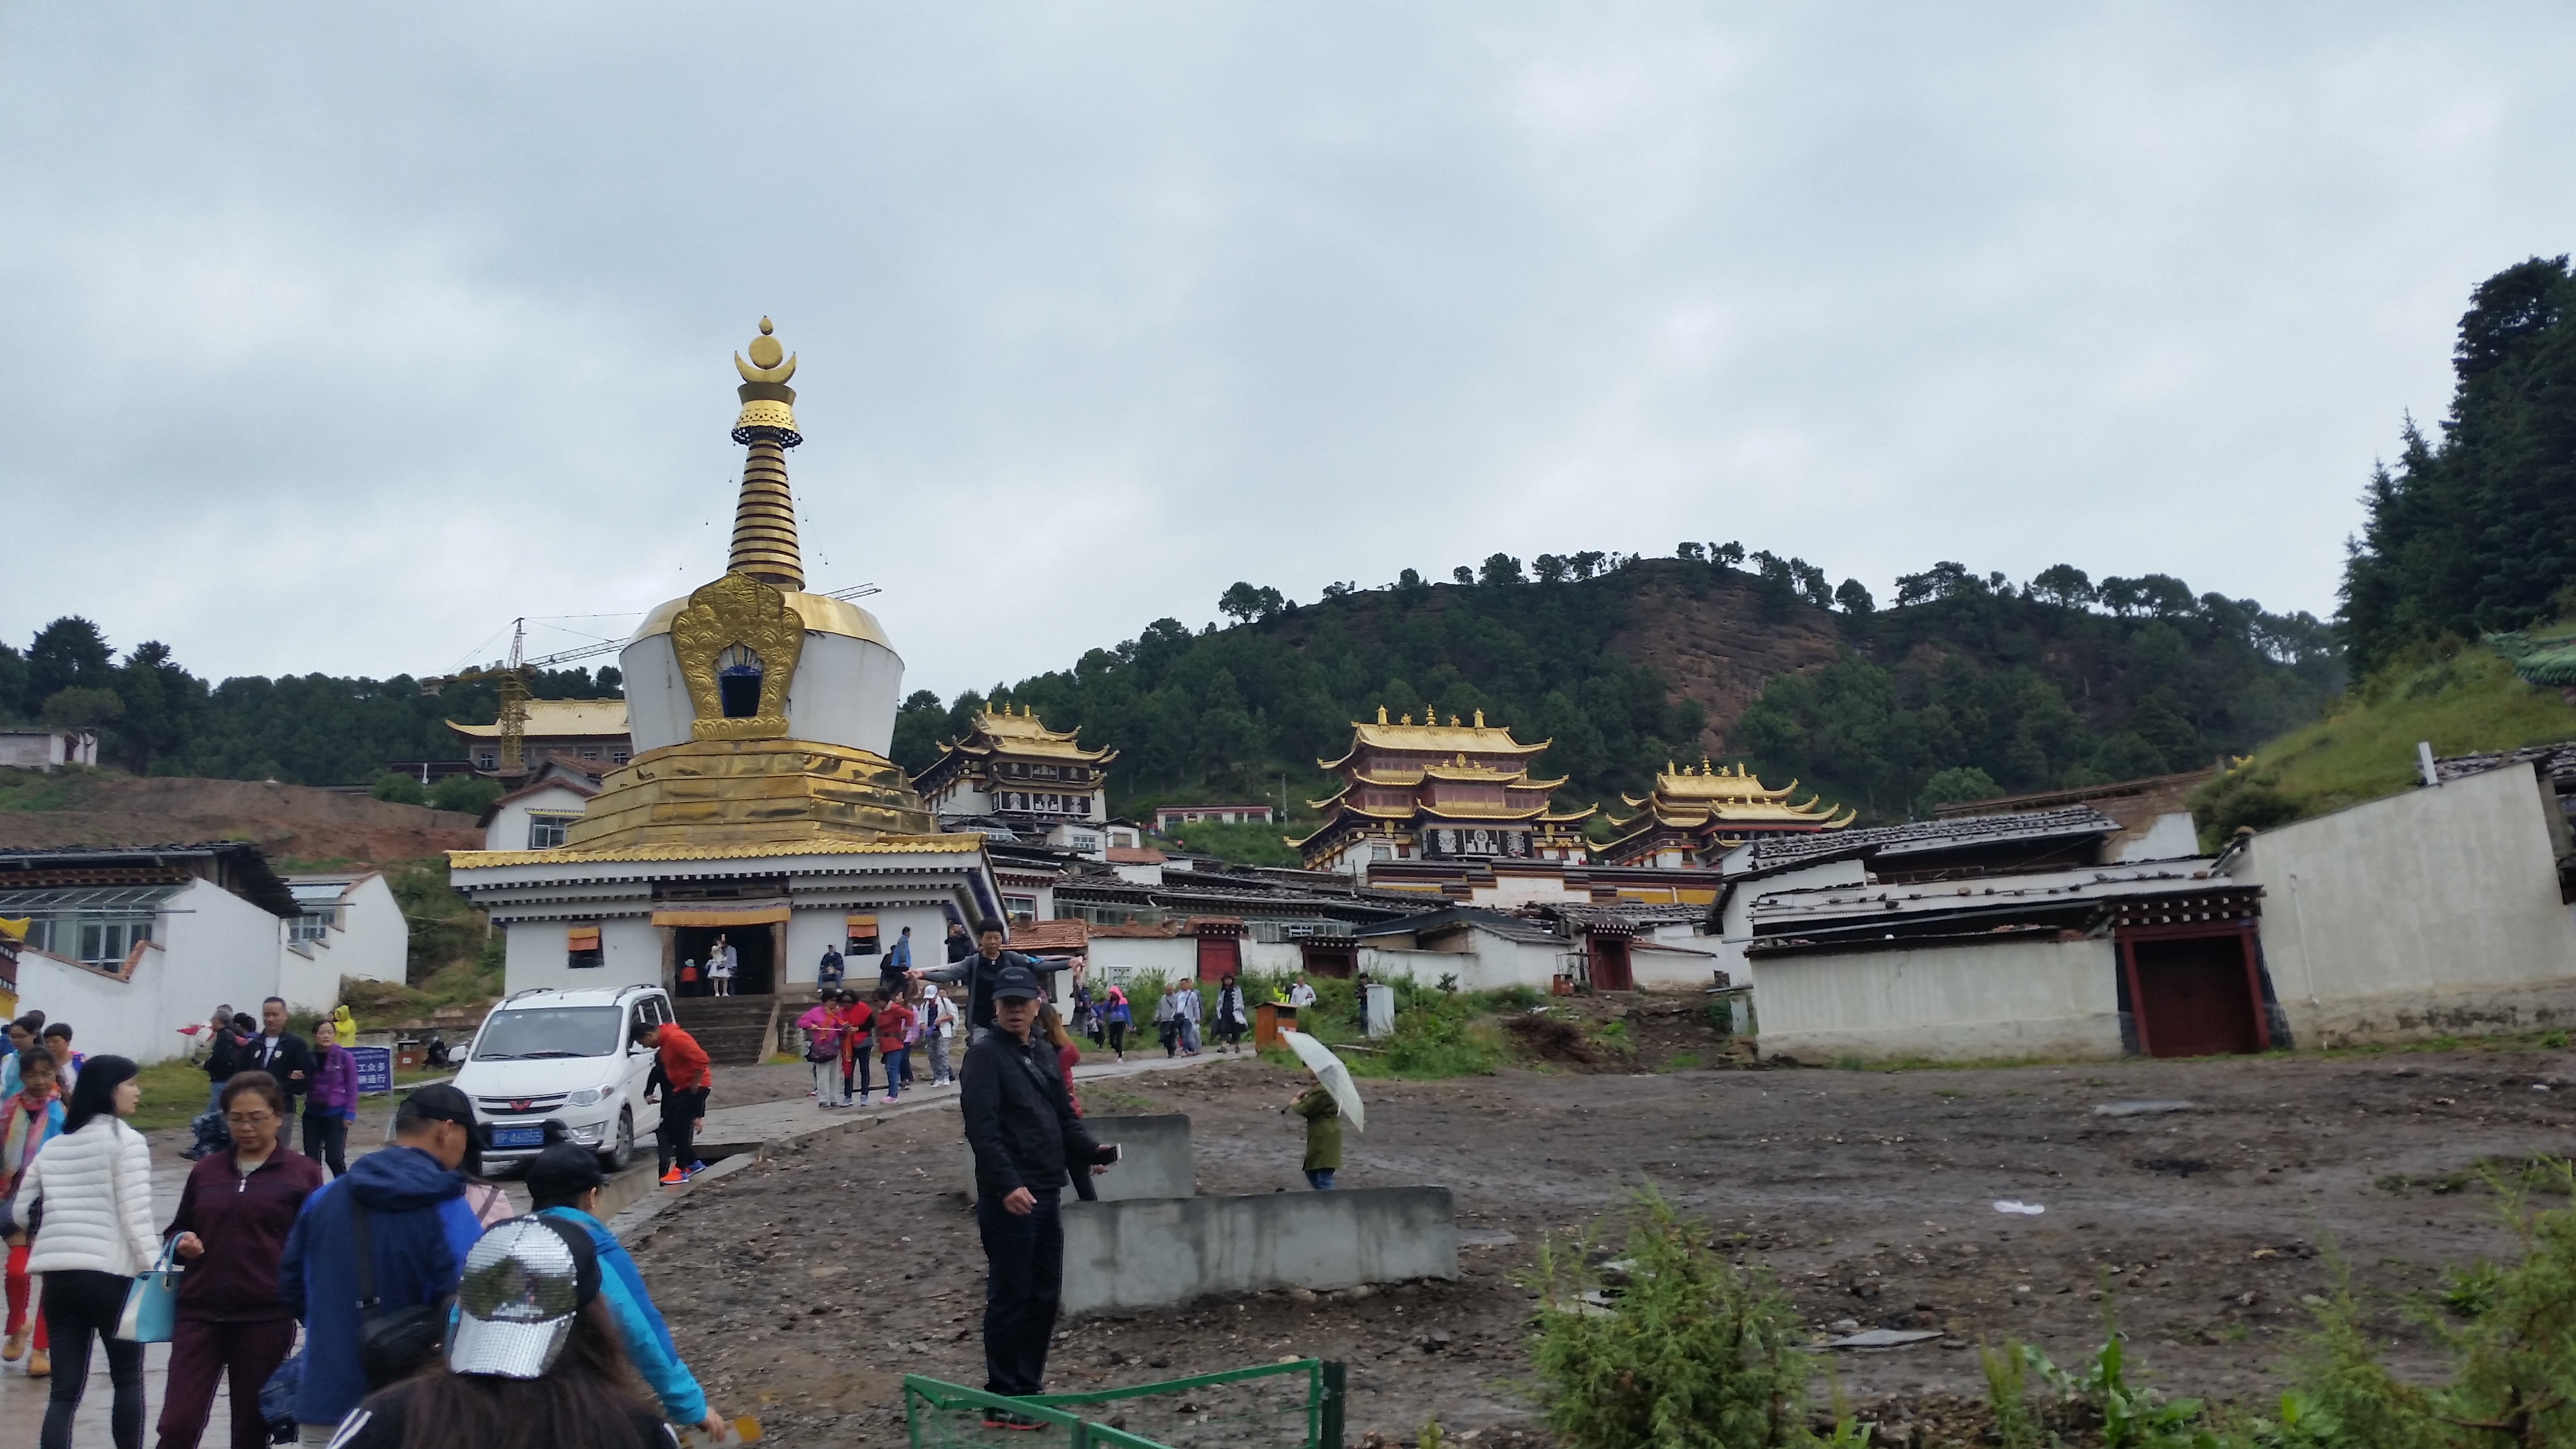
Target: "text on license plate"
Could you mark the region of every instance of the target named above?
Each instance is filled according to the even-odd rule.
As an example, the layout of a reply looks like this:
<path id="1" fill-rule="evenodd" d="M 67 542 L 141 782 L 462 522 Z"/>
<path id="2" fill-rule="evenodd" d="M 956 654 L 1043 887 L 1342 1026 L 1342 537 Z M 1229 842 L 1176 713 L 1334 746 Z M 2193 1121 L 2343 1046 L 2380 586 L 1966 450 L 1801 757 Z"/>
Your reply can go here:
<path id="1" fill-rule="evenodd" d="M 503 1148 L 540 1146 L 543 1141 L 543 1127 L 500 1127 L 492 1130 L 493 1146 Z"/>

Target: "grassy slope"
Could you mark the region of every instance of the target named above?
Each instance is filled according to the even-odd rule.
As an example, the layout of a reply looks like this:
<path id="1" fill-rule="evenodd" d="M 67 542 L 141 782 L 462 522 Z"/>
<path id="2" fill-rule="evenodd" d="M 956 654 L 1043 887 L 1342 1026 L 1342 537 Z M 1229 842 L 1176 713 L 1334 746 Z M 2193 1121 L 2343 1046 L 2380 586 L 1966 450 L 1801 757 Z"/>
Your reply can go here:
<path id="1" fill-rule="evenodd" d="M 2402 791 L 2416 779 L 2416 743 L 2425 740 L 2444 757 L 2576 738 L 2576 713 L 2554 689 L 2536 688 L 2517 679 L 2505 658 L 2482 646 L 2467 646 L 2448 659 L 2424 658 L 2400 663 L 2371 676 L 2329 704 L 2322 719 L 2263 745 L 2250 760 L 2196 796 L 2193 804 L 2207 844 L 2214 844 L 2239 825 L 2274 826 Z"/>

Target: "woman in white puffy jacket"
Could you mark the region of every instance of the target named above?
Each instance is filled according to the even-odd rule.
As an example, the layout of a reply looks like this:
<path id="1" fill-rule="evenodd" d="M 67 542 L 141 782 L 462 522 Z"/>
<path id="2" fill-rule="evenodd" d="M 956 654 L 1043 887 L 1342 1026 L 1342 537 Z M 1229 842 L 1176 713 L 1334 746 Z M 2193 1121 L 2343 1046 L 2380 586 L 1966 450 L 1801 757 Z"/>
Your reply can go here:
<path id="1" fill-rule="evenodd" d="M 88 1377 L 92 1334 L 104 1341 L 113 1389 L 112 1438 L 117 1449 L 141 1449 L 145 1408 L 144 1346 L 113 1337 L 133 1279 L 152 1265 L 160 1247 L 152 1213 L 150 1157 L 145 1137 L 120 1120 L 134 1111 L 141 1094 L 134 1061 L 116 1056 L 95 1056 L 86 1063 L 71 1096 L 62 1134 L 44 1146 L 27 1168 L 15 1205 L 20 1222 L 39 1217 L 27 1268 L 43 1278 L 43 1309 L 55 1363 L 39 1449 L 71 1449 L 73 1421 Z"/>

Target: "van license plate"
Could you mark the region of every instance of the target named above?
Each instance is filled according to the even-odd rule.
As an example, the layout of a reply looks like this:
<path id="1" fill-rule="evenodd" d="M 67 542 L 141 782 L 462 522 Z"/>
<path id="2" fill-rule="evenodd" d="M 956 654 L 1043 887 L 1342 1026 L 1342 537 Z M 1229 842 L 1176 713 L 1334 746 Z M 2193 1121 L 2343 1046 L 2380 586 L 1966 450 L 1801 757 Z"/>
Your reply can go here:
<path id="1" fill-rule="evenodd" d="M 502 1127 L 492 1130 L 492 1143 L 497 1148 L 535 1147 L 543 1144 L 543 1127 Z"/>

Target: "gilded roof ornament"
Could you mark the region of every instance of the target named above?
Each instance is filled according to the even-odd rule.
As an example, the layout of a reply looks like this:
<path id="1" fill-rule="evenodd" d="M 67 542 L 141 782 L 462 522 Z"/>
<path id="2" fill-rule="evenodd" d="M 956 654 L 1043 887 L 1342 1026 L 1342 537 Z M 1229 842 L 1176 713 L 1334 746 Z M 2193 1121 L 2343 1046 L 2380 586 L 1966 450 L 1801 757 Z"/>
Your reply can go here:
<path id="1" fill-rule="evenodd" d="M 770 319 L 762 317 L 758 336 L 748 345 L 749 363 L 738 353 L 733 360 L 744 381 L 737 390 L 741 408 L 731 434 L 734 441 L 749 447 L 738 501 L 727 571 L 742 573 L 782 590 L 799 593 L 805 585 L 794 508 L 787 477 L 784 451 L 802 443 L 791 407 L 796 393 L 786 385 L 796 370 L 796 357 L 786 354 L 773 335 Z"/>
<path id="2" fill-rule="evenodd" d="M 1389 723 L 1387 707 L 1382 704 L 1377 709 L 1377 724 L 1384 725 Z"/>

